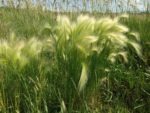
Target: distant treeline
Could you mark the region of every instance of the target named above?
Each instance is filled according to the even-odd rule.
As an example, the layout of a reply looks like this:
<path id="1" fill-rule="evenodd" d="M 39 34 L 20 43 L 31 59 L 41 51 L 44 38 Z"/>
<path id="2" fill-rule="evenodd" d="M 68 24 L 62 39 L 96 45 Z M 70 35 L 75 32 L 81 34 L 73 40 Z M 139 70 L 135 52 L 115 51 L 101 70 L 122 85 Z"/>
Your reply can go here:
<path id="1" fill-rule="evenodd" d="M 144 12 L 149 13 L 150 11 L 150 1 L 148 0 L 123 0 L 125 1 L 121 0 L 0 0 L 0 6 L 7 6 L 17 8 L 39 8 L 43 10 L 60 11 L 83 11 L 96 12 L 94 11 L 103 12 L 123 12 L 133 12 L 135 13 L 140 12 Z"/>

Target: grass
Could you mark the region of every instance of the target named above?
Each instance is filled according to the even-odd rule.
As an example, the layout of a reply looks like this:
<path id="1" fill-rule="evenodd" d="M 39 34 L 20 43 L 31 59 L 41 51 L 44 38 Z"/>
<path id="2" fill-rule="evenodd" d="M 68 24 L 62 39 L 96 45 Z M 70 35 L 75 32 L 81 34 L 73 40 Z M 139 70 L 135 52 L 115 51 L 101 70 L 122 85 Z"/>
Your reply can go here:
<path id="1" fill-rule="evenodd" d="M 0 12 L 0 60 L 0 112 L 5 113 L 64 113 L 136 113 L 146 113 L 150 112 L 150 79 L 149 60 L 150 56 L 149 51 L 150 47 L 149 43 L 150 35 L 149 30 L 150 22 L 149 15 L 130 15 L 129 19 L 122 18 L 119 23 L 115 23 L 116 26 L 107 29 L 108 24 L 110 26 L 113 21 L 112 19 L 100 19 L 106 15 L 94 14 L 89 17 L 87 16 L 83 17 L 81 16 L 76 20 L 78 13 L 66 13 L 71 19 L 61 16 L 56 19 L 57 13 L 47 12 L 43 12 L 39 10 L 20 10 L 16 9 L 2 8 Z M 108 32 L 117 34 L 121 33 L 120 39 L 123 36 L 128 36 L 130 41 L 124 40 L 122 45 L 122 40 L 118 41 L 113 39 L 112 40 L 108 47 L 106 45 L 104 52 L 100 51 L 103 46 L 101 38 L 103 36 L 100 30 L 103 30 L 105 37 L 103 40 L 109 40 Z M 129 35 L 129 31 L 139 32 L 141 38 L 141 42 Z M 139 42 L 142 46 L 143 58 L 144 60 L 141 59 Z M 114 56 L 118 56 L 115 63 L 111 63 L 107 61 L 107 58 L 114 62 Z M 125 49 L 129 55 L 127 64 L 126 56 Z M 114 38 L 119 36 L 114 34 Z M 119 26 L 120 30 L 116 30 Z M 127 26 L 129 27 L 122 26 L 122 24 Z M 137 47 L 133 42 L 136 42 Z"/>

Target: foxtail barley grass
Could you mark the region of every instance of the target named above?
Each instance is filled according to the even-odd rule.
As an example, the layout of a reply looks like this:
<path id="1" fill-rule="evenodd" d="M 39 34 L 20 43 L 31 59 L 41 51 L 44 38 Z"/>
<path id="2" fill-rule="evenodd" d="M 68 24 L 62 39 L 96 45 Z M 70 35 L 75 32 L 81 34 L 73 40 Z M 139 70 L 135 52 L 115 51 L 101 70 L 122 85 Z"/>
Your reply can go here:
<path id="1" fill-rule="evenodd" d="M 81 15 L 77 17 L 77 19 L 72 21 L 68 16 L 61 16 L 61 15 L 56 18 L 55 24 L 45 24 L 44 28 L 40 27 L 38 38 L 31 38 L 31 34 L 35 32 L 29 33 L 28 38 L 24 39 L 19 35 L 16 36 L 13 34 L 6 39 L 2 38 L 0 40 L 0 112 L 5 113 L 16 113 L 14 112 L 27 113 L 60 113 L 71 113 L 76 112 L 81 113 L 94 112 L 96 113 L 101 112 L 105 113 L 118 112 L 124 113 L 140 111 L 146 112 L 147 104 L 149 104 L 148 96 L 149 92 L 148 86 L 149 76 L 148 72 L 139 69 L 138 68 L 136 74 L 132 68 L 126 68 L 131 61 L 131 57 L 144 60 L 142 52 L 141 41 L 138 33 L 133 32 L 125 25 L 120 22 L 123 19 L 128 19 L 127 15 L 118 16 L 112 19 L 108 17 L 98 18 L 86 15 Z M 39 19 L 34 27 L 37 27 L 42 17 L 38 17 Z M 143 95 L 145 96 L 142 100 L 138 99 Z M 25 28 L 31 27 L 28 24 Z M 138 89 L 139 87 L 143 90 L 142 91 Z M 102 105 L 102 108 L 98 107 Z M 20 33 L 25 30 L 23 29 Z M 133 91 L 134 95 L 131 94 Z"/>
<path id="2" fill-rule="evenodd" d="M 142 59 L 141 47 L 139 43 L 139 38 L 137 34 L 129 31 L 127 27 L 123 25 L 119 22 L 120 18 L 128 17 L 125 15 L 112 19 L 108 18 L 96 19 L 92 17 L 82 15 L 78 17 L 76 21 L 71 22 L 68 17 L 64 16 L 60 16 L 57 18 L 57 22 L 56 27 L 55 25 L 53 29 L 50 25 L 45 27 L 47 28 L 45 29 L 49 29 L 50 33 L 49 44 L 50 49 L 54 52 L 53 54 L 55 58 L 54 58 L 57 62 L 58 68 L 59 70 L 66 79 L 66 96 L 63 98 L 67 98 L 66 103 L 70 103 L 73 98 L 73 101 L 81 100 L 80 93 L 83 93 L 85 88 L 88 83 L 89 76 L 92 80 L 92 76 L 96 76 L 94 74 L 97 69 L 98 65 L 94 64 L 93 63 L 93 56 L 95 61 L 100 63 L 103 59 L 109 62 L 115 63 L 116 59 L 118 58 L 127 63 L 128 62 L 128 58 L 127 57 L 129 53 L 127 48 L 133 48 L 136 54 Z M 68 105 L 69 109 L 72 105 Z M 73 105 L 73 107 L 75 106 L 77 105 Z M 94 84 L 94 79 L 93 82 Z"/>
<path id="3" fill-rule="evenodd" d="M 58 54 L 61 59 L 57 59 L 59 63 L 67 62 L 70 63 L 66 65 L 70 66 L 72 65 L 72 61 L 69 60 L 71 56 L 76 57 L 77 61 L 82 62 L 82 71 L 79 83 L 79 93 L 84 86 L 85 88 L 86 83 L 88 80 L 88 67 L 89 69 L 91 59 L 89 58 L 95 55 L 100 56 L 103 52 L 103 51 L 107 50 L 107 54 L 105 51 L 105 55 L 103 55 L 101 55 L 106 57 L 106 59 L 111 60 L 109 61 L 115 62 L 116 57 L 122 57 L 125 62 L 128 62 L 127 55 L 127 51 L 128 45 L 131 45 L 135 50 L 137 54 L 140 58 L 142 58 L 141 47 L 138 42 L 139 40 L 139 36 L 134 33 L 130 32 L 128 28 L 125 26 L 119 23 L 120 18 L 128 16 L 124 15 L 114 18 L 115 19 L 106 18 L 95 20 L 97 19 L 88 16 L 84 16 L 82 15 L 78 17 L 76 22 L 70 22 L 69 18 L 65 16 L 61 17 L 58 17 L 57 22 L 58 22 L 53 31 L 50 39 L 52 43 L 51 47 L 55 49 L 56 55 Z M 133 38 L 134 37 L 136 38 L 134 39 L 130 40 L 131 34 Z M 70 76 L 73 76 L 68 72 L 70 71 L 66 70 Z M 52 47 L 54 43 L 55 47 Z M 93 52 L 96 52 L 96 54 L 93 54 Z M 101 59 L 95 59 L 98 61 Z M 51 27 L 49 27 L 50 29 L 51 31 Z M 81 65 L 81 62 L 80 64 L 77 65 Z M 72 67 L 75 68 L 77 67 Z"/>

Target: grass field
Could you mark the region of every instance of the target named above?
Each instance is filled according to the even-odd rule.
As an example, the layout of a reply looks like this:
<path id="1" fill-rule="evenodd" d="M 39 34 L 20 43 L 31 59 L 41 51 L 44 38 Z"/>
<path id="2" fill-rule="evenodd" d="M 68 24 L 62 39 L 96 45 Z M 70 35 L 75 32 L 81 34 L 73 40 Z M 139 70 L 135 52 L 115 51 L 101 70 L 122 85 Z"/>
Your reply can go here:
<path id="1" fill-rule="evenodd" d="M 91 13 L 89 14 L 85 12 L 75 13 L 67 13 L 45 12 L 38 10 L 15 9 L 9 8 L 0 8 L 0 113 L 150 113 L 150 51 L 150 14 L 129 14 L 129 18 L 122 18 L 117 21 L 118 14 L 109 14 Z M 91 15 L 89 16 L 78 16 L 81 14 L 86 15 Z M 68 15 L 66 16 L 61 16 L 59 15 Z M 111 18 L 104 18 L 108 16 Z"/>

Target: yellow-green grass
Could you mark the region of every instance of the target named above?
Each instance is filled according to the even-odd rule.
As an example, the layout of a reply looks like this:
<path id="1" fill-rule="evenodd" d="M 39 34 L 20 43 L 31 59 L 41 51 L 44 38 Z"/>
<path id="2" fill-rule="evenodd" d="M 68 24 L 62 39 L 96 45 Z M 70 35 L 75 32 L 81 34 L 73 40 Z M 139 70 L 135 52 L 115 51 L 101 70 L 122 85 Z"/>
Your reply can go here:
<path id="1" fill-rule="evenodd" d="M 117 42 L 115 41 L 123 42 L 118 40 L 112 41 L 116 43 L 111 46 L 110 45 L 100 55 L 98 40 L 100 40 L 102 36 L 97 32 L 100 30 L 110 25 L 113 21 L 109 18 L 100 22 L 105 23 L 103 27 L 98 25 L 98 19 L 99 19 L 106 15 L 96 14 L 95 16 L 97 20 L 89 16 L 77 18 L 79 22 L 76 21 L 78 13 L 71 14 L 73 13 L 66 14 L 72 19 L 65 17 L 56 18 L 57 13 L 48 12 L 44 12 L 37 10 L 0 9 L 0 32 L 0 79 L 0 112 L 5 113 L 13 113 L 17 112 L 24 113 L 57 113 L 62 112 L 75 113 L 73 112 L 82 113 L 140 113 L 146 113 L 150 111 L 149 107 L 150 101 L 150 74 L 148 65 L 149 51 L 149 41 L 150 37 L 149 30 L 150 21 L 148 16 L 137 15 L 131 15 L 129 19 L 121 19 L 121 23 L 129 27 L 129 31 L 139 32 L 141 39 L 140 43 L 137 38 L 128 37 L 130 41 L 132 39 L 142 45 L 144 55 L 141 60 L 140 52 L 132 47 L 140 47 L 138 46 L 133 46 L 132 43 L 125 49 L 128 53 L 128 62 L 127 64 L 126 53 L 123 52 L 118 54 L 121 58 L 114 63 L 107 62 L 107 58 L 114 62 L 113 56 L 117 54 L 111 53 Z M 129 36 L 127 27 L 121 26 L 122 31 L 115 31 L 115 33 L 122 32 L 122 35 Z M 119 50 L 122 50 L 122 46 L 128 42 L 124 39 L 123 45 L 119 44 Z M 95 21 L 98 29 L 93 31 L 92 28 Z M 113 26 L 109 33 L 116 29 Z M 103 39 L 108 38 L 109 34 Z M 107 21 L 110 22 L 107 26 Z M 75 22 L 75 26 L 74 24 L 71 20 Z M 138 55 L 136 54 L 135 50 L 137 51 Z M 144 18 L 139 19 L 141 16 Z M 125 63 L 121 62 L 125 60 Z M 87 79 L 87 74 L 89 75 Z M 95 47 L 95 43 L 97 43 Z"/>

